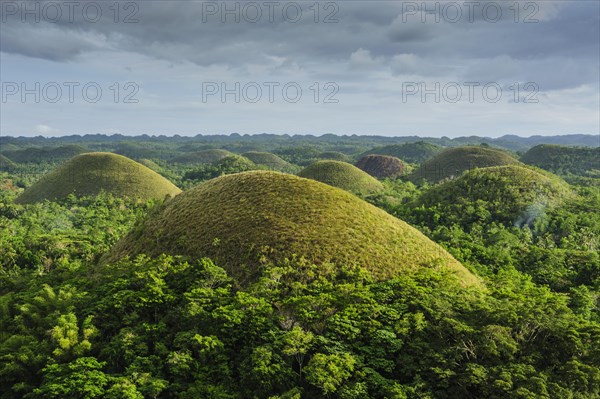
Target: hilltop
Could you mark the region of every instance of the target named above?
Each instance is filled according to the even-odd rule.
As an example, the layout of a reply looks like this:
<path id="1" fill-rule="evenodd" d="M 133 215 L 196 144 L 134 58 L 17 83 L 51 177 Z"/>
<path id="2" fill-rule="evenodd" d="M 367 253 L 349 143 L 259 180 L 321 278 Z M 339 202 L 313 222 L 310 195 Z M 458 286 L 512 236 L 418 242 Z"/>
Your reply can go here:
<path id="1" fill-rule="evenodd" d="M 339 161 L 318 161 L 308 166 L 298 174 L 301 177 L 308 178 L 314 180 L 355 193 L 366 193 L 378 191 L 383 189 L 383 185 L 370 175 L 351 164 Z"/>
<path id="2" fill-rule="evenodd" d="M 78 196 L 92 196 L 104 191 L 119 197 L 137 198 L 142 200 L 153 199 L 163 199 L 166 195 L 175 196 L 182 191 L 166 179 L 148 168 L 126 157 L 111 153 L 98 152 L 78 155 L 44 176 L 37 182 L 27 189 L 16 201 L 23 204 L 38 202 L 46 200 L 59 200 L 71 194 Z"/>
<path id="3" fill-rule="evenodd" d="M 230 156 L 234 156 L 235 154 L 229 151 L 221 149 L 210 149 L 206 150 L 198 151 L 180 155 L 172 159 L 172 163 L 189 164 L 205 164 L 214 163 L 222 159 Z"/>
<path id="4" fill-rule="evenodd" d="M 400 176 L 404 170 L 404 165 L 402 161 L 396 157 L 380 155 L 369 155 L 361 158 L 356 164 L 357 167 L 372 176 L 378 178 L 387 178 Z"/>
<path id="5" fill-rule="evenodd" d="M 3 154 L 16 163 L 29 163 L 54 162 L 68 159 L 80 154 L 88 152 L 88 150 L 81 146 L 72 144 L 58 147 L 44 148 L 35 148 L 35 147 L 18 150 L 8 151 L 3 151 Z"/>
<path id="6" fill-rule="evenodd" d="M 474 284 L 478 280 L 449 254 L 413 227 L 347 192 L 315 181 L 277 172 L 253 171 L 213 179 L 185 192 L 164 204 L 163 208 L 151 215 L 118 243 L 104 261 L 113 261 L 128 255 L 144 254 L 156 256 L 162 253 L 189 256 L 193 258 L 210 257 L 242 284 L 256 277 L 262 264 L 271 261 L 276 262 L 296 256 L 318 264 L 359 264 L 366 268 L 376 277 L 381 279 L 421 267 L 444 267 L 455 271 L 465 284 Z"/>
<path id="7" fill-rule="evenodd" d="M 600 147 L 591 148 L 589 147 L 571 147 L 556 145 L 545 144 L 533 147 L 520 158 L 522 162 L 559 174 L 564 175 L 572 174 L 582 176 L 600 172 Z"/>
<path id="8" fill-rule="evenodd" d="M 481 168 L 514 164 L 520 163 L 519 161 L 507 153 L 501 150 L 484 147 L 470 146 L 450 148 L 439 153 L 422 164 L 409 176 L 411 180 L 417 182 L 423 180 L 434 183 L 447 179 L 459 177 L 464 172 L 476 168 Z"/>
<path id="9" fill-rule="evenodd" d="M 403 161 L 411 163 L 421 163 L 443 150 L 443 147 L 426 142 L 420 141 L 418 142 L 399 144 L 377 147 L 364 153 L 363 156 L 370 155 L 383 155 L 392 156 L 400 159 Z"/>
<path id="10" fill-rule="evenodd" d="M 247 152 L 240 154 L 246 158 L 253 162 L 257 165 L 262 165 L 272 170 L 281 171 L 288 171 L 294 168 L 294 166 L 273 153 L 266 152 L 252 151 Z"/>
<path id="11" fill-rule="evenodd" d="M 565 199 L 572 195 L 569 186 L 559 178 L 543 171 L 535 170 L 529 167 L 517 165 L 505 165 L 471 170 L 456 179 L 444 182 L 429 189 L 413 205 L 418 208 L 423 205 L 427 207 L 437 207 L 438 212 L 443 218 L 436 223 L 449 223 L 458 222 L 464 225 L 477 221 L 500 222 L 509 225 L 529 225 L 547 209 L 558 205 Z M 484 209 L 485 213 L 481 213 L 471 205 L 476 203 L 480 209 Z"/>

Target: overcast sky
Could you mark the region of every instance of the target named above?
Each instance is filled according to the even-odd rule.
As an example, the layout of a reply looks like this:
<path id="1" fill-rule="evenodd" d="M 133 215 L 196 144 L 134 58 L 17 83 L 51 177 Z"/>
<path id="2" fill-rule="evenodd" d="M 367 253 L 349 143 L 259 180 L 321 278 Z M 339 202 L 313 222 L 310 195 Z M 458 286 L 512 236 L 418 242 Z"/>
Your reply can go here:
<path id="1" fill-rule="evenodd" d="M 525 136 L 600 132 L 600 4 L 597 0 L 560 2 L 550 1 L 404 1 L 193 2 L 189 1 L 40 1 L 1 1 L 0 76 L 2 84 L 0 135 L 52 135 L 100 133 L 188 135 L 222 133 L 356 134 L 450 136 L 479 135 L 495 137 L 510 133 Z"/>

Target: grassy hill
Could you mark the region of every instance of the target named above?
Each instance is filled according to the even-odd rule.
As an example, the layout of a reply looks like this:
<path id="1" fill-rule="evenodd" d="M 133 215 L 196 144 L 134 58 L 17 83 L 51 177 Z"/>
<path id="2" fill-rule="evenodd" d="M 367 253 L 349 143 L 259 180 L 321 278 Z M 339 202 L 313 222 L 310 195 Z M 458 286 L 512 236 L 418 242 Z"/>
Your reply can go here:
<path id="1" fill-rule="evenodd" d="M 273 153 L 265 152 L 253 151 L 249 151 L 242 154 L 246 158 L 258 165 L 262 165 L 272 170 L 281 171 L 288 171 L 293 170 L 294 166 Z"/>
<path id="2" fill-rule="evenodd" d="M 581 176 L 585 176 L 600 173 L 600 147 L 593 148 L 587 147 L 571 147 L 556 145 L 539 145 L 530 149 L 521 157 L 521 161 L 527 164 L 535 166 L 558 174 L 565 175 L 571 174 Z"/>
<path id="3" fill-rule="evenodd" d="M 79 196 L 96 195 L 103 191 L 122 197 L 137 198 L 143 200 L 154 198 L 161 199 L 168 195 L 174 196 L 182 191 L 166 179 L 148 168 L 126 157 L 116 154 L 99 152 L 78 155 L 44 176 L 24 192 L 16 201 L 23 204 L 32 203 L 48 200 L 58 200 L 72 194 Z"/>
<path id="4" fill-rule="evenodd" d="M 151 215 L 118 243 L 104 261 L 112 261 L 126 256 L 143 253 L 153 256 L 163 253 L 189 256 L 193 258 L 210 257 L 243 284 L 257 276 L 261 263 L 282 261 L 295 255 L 319 264 L 331 262 L 340 265 L 355 262 L 365 267 L 376 277 L 381 279 L 421 267 L 449 268 L 455 271 L 465 284 L 475 284 L 477 279 L 444 250 L 413 227 L 347 192 L 315 181 L 277 172 L 253 171 L 213 179 L 185 192 L 164 204 L 162 209 Z"/>
<path id="5" fill-rule="evenodd" d="M 364 153 L 363 155 L 369 155 L 373 154 L 378 155 L 386 155 L 395 157 L 400 159 L 403 161 L 411 163 L 421 163 L 443 150 L 443 147 L 422 141 L 418 142 L 399 144 L 377 147 Z"/>
<path id="6" fill-rule="evenodd" d="M 402 174 L 404 170 L 404 165 L 402 161 L 396 157 L 380 155 L 369 155 L 361 158 L 356 164 L 357 167 L 372 176 L 378 178 L 383 178 L 396 177 Z"/>
<path id="7" fill-rule="evenodd" d="M 449 148 L 439 153 L 422 164 L 409 176 L 412 181 L 418 181 L 425 180 L 432 183 L 436 183 L 445 179 L 449 179 L 458 177 L 464 172 L 476 168 L 481 168 L 514 164 L 520 162 L 504 151 L 490 148 L 474 146 L 465 146 L 463 147 Z"/>
<path id="8" fill-rule="evenodd" d="M 16 165 L 14 162 L 7 157 L 1 154 L 0 155 L 0 170 L 5 171 L 9 171 L 13 169 Z"/>
<path id="9" fill-rule="evenodd" d="M 429 189 L 416 201 L 415 207 L 436 207 L 443 220 L 439 220 L 438 223 L 449 223 L 458 222 L 462 224 L 468 224 L 475 221 L 499 222 L 509 225 L 521 225 L 530 224 L 548 208 L 558 205 L 566 198 L 572 195 L 569 186 L 559 178 L 543 171 L 538 171 L 526 166 L 514 165 L 505 165 L 471 170 L 456 179 L 444 182 Z"/>
<path id="10" fill-rule="evenodd" d="M 88 152 L 88 150 L 81 146 L 77 145 L 66 145 L 52 148 L 28 148 L 20 150 L 8 151 L 4 151 L 5 156 L 17 163 L 29 163 L 54 162 L 69 159 L 77 155 Z"/>
<path id="11" fill-rule="evenodd" d="M 336 151 L 326 151 L 319 154 L 318 154 L 317 158 L 321 160 L 335 160 L 339 161 L 348 162 L 350 161 L 350 157 L 347 155 L 343 153 Z"/>
<path id="12" fill-rule="evenodd" d="M 318 161 L 308 166 L 298 174 L 301 177 L 308 178 L 314 180 L 355 193 L 366 193 L 378 191 L 383 189 L 383 185 L 370 175 L 351 164 L 339 161 Z"/>
<path id="13" fill-rule="evenodd" d="M 229 151 L 221 149 L 209 149 L 180 155 L 172 159 L 172 163 L 189 164 L 203 164 L 214 163 L 226 157 L 236 155 Z"/>

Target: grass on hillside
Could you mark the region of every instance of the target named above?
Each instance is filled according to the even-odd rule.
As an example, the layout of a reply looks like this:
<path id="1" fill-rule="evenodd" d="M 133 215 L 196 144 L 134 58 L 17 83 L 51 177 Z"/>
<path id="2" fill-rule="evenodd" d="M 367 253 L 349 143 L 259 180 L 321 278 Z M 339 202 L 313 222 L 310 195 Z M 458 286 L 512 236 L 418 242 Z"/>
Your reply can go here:
<path id="1" fill-rule="evenodd" d="M 410 180 L 416 182 L 424 180 L 432 183 L 436 183 L 446 179 L 451 179 L 459 177 L 465 171 L 477 168 L 481 168 L 514 164 L 518 164 L 519 161 L 504 151 L 490 148 L 473 146 L 458 147 L 446 149 L 423 163 L 410 175 Z"/>
<path id="2" fill-rule="evenodd" d="M 211 257 L 242 285 L 259 275 L 261 266 L 269 262 L 277 262 L 297 256 L 320 265 L 333 264 L 359 264 L 381 279 L 421 267 L 448 268 L 456 272 L 465 285 L 479 284 L 478 279 L 443 249 L 413 227 L 347 192 L 315 181 L 281 173 L 265 171 L 254 171 L 220 177 L 201 184 L 170 200 L 134 228 L 132 232 L 117 243 L 104 262 L 144 253 L 153 257 L 163 253 L 189 256 L 193 258 Z"/>
<path id="3" fill-rule="evenodd" d="M 339 161 L 318 161 L 308 166 L 298 174 L 298 176 L 311 179 L 358 194 L 365 194 L 383 190 L 383 185 L 370 175 L 351 164 Z"/>
<path id="4" fill-rule="evenodd" d="M 182 191 L 166 179 L 143 165 L 123 156 L 111 153 L 98 152 L 79 155 L 68 161 L 44 176 L 24 192 L 16 201 L 21 204 L 38 202 L 46 200 L 59 200 L 71 194 L 78 196 L 92 196 L 104 192 L 120 197 L 135 198 L 142 200 L 153 199 L 163 199 L 166 195 L 175 196 Z"/>
<path id="5" fill-rule="evenodd" d="M 377 155 L 368 155 L 361 158 L 356 164 L 357 167 L 372 176 L 380 179 L 397 177 L 403 174 L 404 170 L 404 164 L 400 159 L 391 156 Z"/>
<path id="6" fill-rule="evenodd" d="M 566 183 L 556 176 L 544 171 L 536 170 L 530 167 L 517 165 L 505 165 L 471 170 L 456 179 L 434 186 L 425 192 L 416 202 L 415 206 L 437 206 L 445 221 L 464 220 L 473 204 L 478 204 L 485 211 L 485 215 L 479 215 L 494 221 L 499 221 L 510 225 L 514 224 L 520 226 L 530 224 L 549 207 L 557 206 L 565 199 L 573 195 L 572 191 Z"/>
<path id="7" fill-rule="evenodd" d="M 217 162 L 222 159 L 231 156 L 236 155 L 229 151 L 221 149 L 209 149 L 200 151 L 183 154 L 176 157 L 172 159 L 172 163 L 187 164 L 208 164 Z"/>

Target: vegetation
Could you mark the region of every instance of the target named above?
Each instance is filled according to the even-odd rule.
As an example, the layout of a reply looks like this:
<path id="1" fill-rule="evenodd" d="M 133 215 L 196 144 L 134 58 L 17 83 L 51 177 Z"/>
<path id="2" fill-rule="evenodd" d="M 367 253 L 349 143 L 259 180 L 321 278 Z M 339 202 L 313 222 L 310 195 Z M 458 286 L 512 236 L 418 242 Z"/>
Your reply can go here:
<path id="1" fill-rule="evenodd" d="M 273 153 L 253 151 L 249 151 L 242 154 L 243 157 L 245 157 L 256 164 L 263 166 L 270 170 L 292 173 L 292 172 L 297 171 L 295 167 L 289 163 Z"/>
<path id="2" fill-rule="evenodd" d="M 465 284 L 473 284 L 477 280 L 447 253 L 410 226 L 344 191 L 314 181 L 280 173 L 255 171 L 226 176 L 209 181 L 185 192 L 165 204 L 164 208 L 144 221 L 114 247 L 106 262 L 140 254 L 155 256 L 163 253 L 189 256 L 196 259 L 206 255 L 214 260 L 239 282 L 244 284 L 258 275 L 261 264 L 268 260 L 276 262 L 296 256 L 318 264 L 332 263 L 342 265 L 355 262 L 365 266 L 376 278 L 384 278 L 421 267 L 446 267 L 457 272 Z"/>
<path id="3" fill-rule="evenodd" d="M 411 163 L 421 163 L 439 153 L 443 148 L 437 145 L 421 141 L 417 142 L 391 145 L 373 148 L 362 155 L 372 155 L 370 154 L 392 156 L 400 159 L 403 161 Z"/>
<path id="4" fill-rule="evenodd" d="M 370 148 L 419 140 L 413 137 L 259 136 L 136 137 L 90 135 L 58 138 L 0 138 L 3 153 L 31 148 L 48 149 L 72 144 L 96 151 L 125 151 L 137 159 L 150 158 L 173 183 L 198 186 L 166 201 L 125 198 L 105 192 L 81 197 L 72 194 L 54 201 L 20 204 L 14 200 L 62 161 L 58 159 L 19 163 L 0 173 L 0 399 L 139 399 L 143 398 L 294 399 L 474 398 L 523 399 L 587 399 L 600 397 L 600 178 L 594 174 L 556 169 L 570 184 L 546 171 L 518 163 L 470 170 L 442 184 L 417 184 L 403 177 L 382 180 L 383 190 L 359 195 L 381 210 L 344 191 L 315 181 L 274 172 L 256 171 L 223 176 L 200 184 L 217 165 L 188 165 L 168 162 L 175 156 L 217 147 L 240 153 L 246 151 L 271 151 L 297 166 L 313 163 L 324 150 L 357 155 Z M 580 136 L 519 138 L 506 136 L 497 140 L 473 137 L 427 140 L 445 146 L 487 143 L 523 150 L 540 143 L 583 144 L 598 137 Z M 230 156 L 216 175 L 238 172 L 249 164 Z M 194 169 L 207 172 L 197 180 L 181 180 Z"/>
<path id="5" fill-rule="evenodd" d="M 436 183 L 445 179 L 450 179 L 458 177 L 464 172 L 476 168 L 481 168 L 514 164 L 519 162 L 506 152 L 500 150 L 484 147 L 465 146 L 461 147 L 447 149 L 424 162 L 412 173 L 410 177 L 412 181 L 416 182 L 424 180 L 432 183 Z"/>
<path id="6" fill-rule="evenodd" d="M 380 179 L 387 178 L 392 178 L 400 176 L 404 171 L 404 164 L 397 158 L 389 156 L 377 155 L 369 155 L 361 158 L 356 164 L 357 167 L 372 176 Z"/>
<path id="7" fill-rule="evenodd" d="M 67 145 L 63 146 L 46 148 L 37 148 L 33 147 L 20 150 L 7 151 L 3 151 L 3 154 L 16 163 L 30 163 L 55 162 L 68 159 L 83 153 L 89 152 L 87 149 L 79 145 Z"/>
<path id="8" fill-rule="evenodd" d="M 120 197 L 145 200 L 150 199 L 161 199 L 167 196 L 177 195 L 181 190 L 164 178 L 146 167 L 125 157 L 116 154 L 106 153 L 88 153 L 77 156 L 43 177 L 36 183 L 30 187 L 18 198 L 17 202 L 22 204 L 39 202 L 46 200 L 52 201 L 65 198 L 72 194 L 79 196 L 92 196 L 104 192 Z"/>
<path id="9" fill-rule="evenodd" d="M 459 223 L 464 226 L 469 225 L 476 221 L 484 223 L 499 222 L 506 225 L 531 226 L 547 209 L 560 205 L 565 198 L 572 195 L 566 183 L 557 178 L 552 178 L 529 168 L 516 165 L 509 165 L 469 170 L 456 179 L 439 184 L 424 192 L 415 202 L 414 207 L 427 207 L 431 216 L 442 215 L 437 222 L 443 224 Z"/>
<path id="10" fill-rule="evenodd" d="M 0 171 L 9 171 L 15 168 L 16 164 L 11 160 L 5 156 L 1 154 L 0 155 Z"/>
<path id="11" fill-rule="evenodd" d="M 317 158 L 321 160 L 333 160 L 345 162 L 350 162 L 350 159 L 351 160 L 349 156 L 343 153 L 336 151 L 326 151 L 317 155 Z"/>
<path id="12" fill-rule="evenodd" d="M 210 149 L 206 150 L 179 155 L 172 159 L 172 163 L 187 164 L 207 164 L 214 163 L 226 157 L 236 155 L 226 150 L 218 149 Z"/>
<path id="13" fill-rule="evenodd" d="M 367 173 L 348 163 L 337 161 L 318 161 L 302 170 L 298 175 L 302 177 L 314 180 L 355 193 L 365 193 L 375 192 L 383 189 L 381 183 Z"/>
<path id="14" fill-rule="evenodd" d="M 580 176 L 600 176 L 600 147 L 593 148 L 585 147 L 569 147 L 565 146 L 544 144 L 536 146 L 527 151 L 521 158 L 522 162 L 562 175 L 567 176 L 573 175 Z"/>

